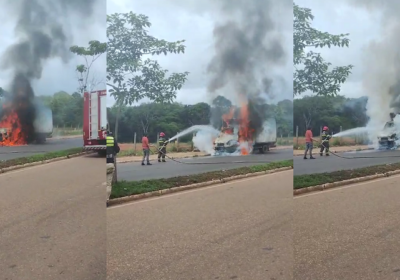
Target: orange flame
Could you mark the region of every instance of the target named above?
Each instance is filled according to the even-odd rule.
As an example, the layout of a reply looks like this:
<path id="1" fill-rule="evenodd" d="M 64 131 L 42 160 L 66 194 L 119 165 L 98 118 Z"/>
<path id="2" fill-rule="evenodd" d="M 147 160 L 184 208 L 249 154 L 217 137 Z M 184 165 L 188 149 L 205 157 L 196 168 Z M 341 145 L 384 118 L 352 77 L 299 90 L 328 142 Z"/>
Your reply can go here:
<path id="1" fill-rule="evenodd" d="M 248 103 L 247 102 L 243 104 L 242 105 L 240 109 L 240 114 L 239 123 L 240 121 L 239 130 L 239 142 L 241 145 L 241 154 L 244 155 L 248 155 L 253 141 L 253 136 L 254 130 L 250 128 L 250 124 Z"/>
<path id="2" fill-rule="evenodd" d="M 240 149 L 241 155 L 249 155 L 253 141 L 254 129 L 250 129 L 250 117 L 248 103 L 249 102 L 245 101 L 240 108 L 240 115 L 238 121 L 239 122 L 238 141 L 241 147 Z M 226 127 L 222 127 L 222 132 L 226 134 L 233 134 L 233 130 L 230 126 L 230 121 L 234 118 L 235 112 L 235 107 L 232 107 L 228 113 L 223 115 L 222 118 L 226 125 Z"/>
<path id="3" fill-rule="evenodd" d="M 2 119 L 0 122 L 0 126 L 2 137 L 0 144 L 3 146 L 16 146 L 23 145 L 27 144 L 25 138 L 23 134 L 22 127 L 18 115 L 14 110 L 10 110 L 11 106 L 9 105 L 3 105 L 3 108 L 9 111 Z"/>
<path id="4" fill-rule="evenodd" d="M 232 107 L 229 112 L 223 115 L 222 118 L 224 122 L 225 122 L 228 127 L 229 125 L 230 120 L 234 117 L 234 115 L 235 109 L 236 108 Z"/>

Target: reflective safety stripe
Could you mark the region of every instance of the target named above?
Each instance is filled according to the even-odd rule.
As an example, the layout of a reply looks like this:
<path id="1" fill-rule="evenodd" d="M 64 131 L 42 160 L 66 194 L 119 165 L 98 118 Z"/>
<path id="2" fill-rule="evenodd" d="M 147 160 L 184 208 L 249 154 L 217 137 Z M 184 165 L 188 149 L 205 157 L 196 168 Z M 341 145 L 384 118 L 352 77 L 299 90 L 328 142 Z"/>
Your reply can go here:
<path id="1" fill-rule="evenodd" d="M 114 145 L 114 137 L 110 136 L 107 136 L 106 141 L 106 146 L 109 147 L 113 147 Z"/>

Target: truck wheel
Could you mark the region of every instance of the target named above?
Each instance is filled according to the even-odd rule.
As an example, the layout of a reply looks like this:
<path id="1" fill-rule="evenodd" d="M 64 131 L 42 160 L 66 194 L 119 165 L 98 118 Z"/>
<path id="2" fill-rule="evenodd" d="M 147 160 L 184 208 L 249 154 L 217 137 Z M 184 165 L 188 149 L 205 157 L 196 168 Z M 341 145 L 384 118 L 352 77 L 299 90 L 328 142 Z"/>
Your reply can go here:
<path id="1" fill-rule="evenodd" d="M 269 150 L 269 145 L 263 145 L 261 149 L 262 149 L 262 152 L 263 154 L 268 152 Z"/>

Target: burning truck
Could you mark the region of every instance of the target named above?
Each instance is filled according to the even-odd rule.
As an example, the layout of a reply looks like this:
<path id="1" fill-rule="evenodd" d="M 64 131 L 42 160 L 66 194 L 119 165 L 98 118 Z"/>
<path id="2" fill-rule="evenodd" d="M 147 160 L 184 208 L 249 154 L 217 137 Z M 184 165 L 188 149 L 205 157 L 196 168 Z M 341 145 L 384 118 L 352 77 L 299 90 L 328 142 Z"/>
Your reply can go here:
<path id="1" fill-rule="evenodd" d="M 214 140 L 214 150 L 216 155 L 223 153 L 231 153 L 240 152 L 241 155 L 247 155 L 256 151 L 263 153 L 268 152 L 270 147 L 275 147 L 277 138 L 276 127 L 276 120 L 271 117 L 261 121 L 256 115 L 250 113 L 249 107 L 248 103 L 239 108 L 232 107 L 228 114 L 223 115 L 223 124 L 220 135 Z"/>
<path id="2" fill-rule="evenodd" d="M 380 132 L 378 136 L 379 149 L 393 149 L 397 148 L 398 143 L 400 134 L 399 136 L 400 125 L 399 120 L 396 120 L 396 115 L 397 117 L 398 113 L 390 113 L 390 121 L 386 122 L 386 123 L 383 128 Z"/>
<path id="3" fill-rule="evenodd" d="M 11 93 L 7 92 L 4 95 L 0 112 L 0 144 L 3 146 L 17 146 L 35 143 L 42 143 L 46 141 L 46 138 L 52 137 L 53 127 L 53 119 L 51 109 L 44 106 L 39 100 L 35 98 L 33 91 L 28 80 L 22 75 L 17 75 L 13 81 Z"/>

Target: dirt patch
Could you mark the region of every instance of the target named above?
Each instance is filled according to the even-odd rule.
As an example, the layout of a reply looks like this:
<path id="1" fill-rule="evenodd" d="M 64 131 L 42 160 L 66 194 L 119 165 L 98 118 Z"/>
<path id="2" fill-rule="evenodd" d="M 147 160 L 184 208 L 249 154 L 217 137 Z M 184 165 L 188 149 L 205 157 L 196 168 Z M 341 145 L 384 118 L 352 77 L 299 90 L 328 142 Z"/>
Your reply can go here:
<path id="1" fill-rule="evenodd" d="M 136 145 L 132 143 L 121 143 L 120 145 L 119 143 L 120 149 L 121 149 L 119 155 L 118 153 L 118 157 L 137 156 L 142 156 L 143 152 L 142 151 L 142 145 L 141 143 L 137 143 Z M 167 153 L 193 152 L 193 147 L 191 143 L 180 143 L 174 142 L 176 143 L 169 143 L 167 146 Z M 151 149 L 153 153 L 157 150 L 157 144 L 152 143 L 154 144 L 149 144 L 153 147 Z"/>
<path id="2" fill-rule="evenodd" d="M 330 140 L 330 143 L 331 147 L 352 146 L 364 146 L 366 142 L 367 144 L 367 139 L 364 137 L 335 137 Z M 305 147 L 306 142 L 305 141 L 305 137 L 297 137 L 299 138 L 294 137 L 293 140 L 293 146 L 296 148 L 304 149 Z M 314 139 L 320 141 L 320 136 L 314 136 Z"/>
<path id="3" fill-rule="evenodd" d="M 209 154 L 201 152 L 182 152 L 176 153 L 178 152 L 174 153 L 167 153 L 167 156 L 172 158 L 174 159 L 178 159 L 194 157 L 200 157 L 209 156 Z M 126 156 L 122 157 L 118 157 L 117 160 L 118 163 L 131 162 L 141 162 L 143 158 L 142 156 Z M 151 161 L 157 160 L 157 155 L 153 154 L 151 154 L 149 158 L 150 158 L 150 162 Z"/>
<path id="4" fill-rule="evenodd" d="M 331 147 L 330 150 L 331 152 L 338 153 L 342 152 L 359 151 L 372 149 L 369 146 L 365 145 L 357 145 L 355 146 L 341 146 Z M 293 151 L 293 155 L 296 156 L 304 155 L 304 153 L 305 149 L 294 149 Z M 313 154 L 318 154 L 319 152 L 320 147 L 315 145 L 314 144 Z"/>
<path id="5" fill-rule="evenodd" d="M 294 176 L 294 189 L 298 189 L 315 186 L 336 182 L 357 178 L 378 174 L 384 174 L 390 171 L 400 170 L 400 163 L 380 165 L 363 168 L 358 169 L 337 171 L 328 173 L 315 174 L 301 175 Z"/>
<path id="6" fill-rule="evenodd" d="M 177 187 L 198 183 L 206 182 L 214 180 L 219 180 L 234 176 L 271 170 L 286 167 L 293 167 L 293 160 L 285 160 L 287 161 L 274 162 L 265 164 L 239 168 L 230 170 L 210 172 L 187 176 L 183 176 L 171 178 L 150 180 L 134 181 L 121 181 L 113 185 L 112 191 L 110 199 L 123 197 L 138 194 L 144 193 Z"/>

